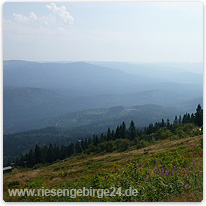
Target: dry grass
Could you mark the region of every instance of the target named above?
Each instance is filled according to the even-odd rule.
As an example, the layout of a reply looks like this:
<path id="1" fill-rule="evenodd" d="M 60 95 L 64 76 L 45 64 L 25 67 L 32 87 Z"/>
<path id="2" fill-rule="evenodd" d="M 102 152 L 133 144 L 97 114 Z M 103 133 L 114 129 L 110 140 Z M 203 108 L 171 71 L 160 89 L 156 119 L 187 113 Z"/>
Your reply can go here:
<path id="1" fill-rule="evenodd" d="M 182 192 L 184 193 L 180 193 L 182 194 L 178 196 L 173 196 L 167 199 L 167 202 L 201 202 L 203 199 L 203 194 L 199 192 Z"/>

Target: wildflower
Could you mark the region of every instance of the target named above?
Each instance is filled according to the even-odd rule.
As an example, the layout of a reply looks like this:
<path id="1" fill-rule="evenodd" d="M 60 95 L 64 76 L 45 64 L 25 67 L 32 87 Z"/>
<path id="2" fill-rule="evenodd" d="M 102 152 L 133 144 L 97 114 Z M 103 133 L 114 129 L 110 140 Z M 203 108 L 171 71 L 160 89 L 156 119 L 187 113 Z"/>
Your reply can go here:
<path id="1" fill-rule="evenodd" d="M 193 162 L 191 162 L 191 165 L 193 165 Z"/>
<path id="2" fill-rule="evenodd" d="M 195 168 L 192 170 L 195 171 Z"/>
<path id="3" fill-rule="evenodd" d="M 159 164 L 158 166 L 160 167 L 162 165 Z"/>
<path id="4" fill-rule="evenodd" d="M 202 171 L 200 171 L 198 172 L 202 173 Z"/>
<path id="5" fill-rule="evenodd" d="M 167 170 L 165 170 L 166 175 L 168 175 L 169 171 Z"/>
<path id="6" fill-rule="evenodd" d="M 187 183 L 184 187 L 187 189 L 188 189 L 188 185 Z"/>
<path id="7" fill-rule="evenodd" d="M 175 171 L 176 170 L 176 166 L 174 166 Z"/>
<path id="8" fill-rule="evenodd" d="M 144 164 L 143 163 L 142 168 L 144 168 Z"/>
<path id="9" fill-rule="evenodd" d="M 181 168 L 182 167 L 179 167 L 179 171 Z"/>
<path id="10" fill-rule="evenodd" d="M 157 167 L 155 165 L 155 168 L 153 170 L 155 171 Z"/>

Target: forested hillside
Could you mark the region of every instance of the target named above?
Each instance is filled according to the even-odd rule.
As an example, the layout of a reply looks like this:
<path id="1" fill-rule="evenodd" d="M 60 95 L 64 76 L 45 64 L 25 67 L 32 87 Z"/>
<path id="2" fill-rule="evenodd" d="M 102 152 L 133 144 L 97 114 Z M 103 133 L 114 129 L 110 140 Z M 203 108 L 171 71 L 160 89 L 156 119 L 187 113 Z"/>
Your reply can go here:
<path id="1" fill-rule="evenodd" d="M 143 130 L 136 130 L 133 120 L 127 129 L 124 122 L 118 126 L 115 132 L 108 129 L 108 132 L 99 137 L 96 135 L 90 139 L 86 139 L 60 147 L 51 144 L 43 147 L 36 145 L 35 149 L 21 155 L 21 157 L 16 159 L 15 168 L 12 173 L 4 174 L 4 201 L 37 201 L 48 202 L 53 201 L 60 202 L 109 201 L 122 201 L 120 202 L 135 201 L 150 202 L 157 201 L 182 202 L 186 201 L 199 202 L 203 200 L 203 139 L 202 134 L 203 112 L 199 104 L 195 114 L 186 114 L 180 117 L 176 117 L 173 123 L 161 121 L 155 124 L 151 124 Z M 93 193 L 89 196 L 76 195 L 77 193 L 70 193 L 54 196 L 52 192 L 46 195 L 34 196 L 25 195 L 21 196 L 9 196 L 8 190 L 21 188 L 35 190 L 40 188 L 53 189 L 54 193 L 58 188 L 78 190 L 84 187 L 92 189 L 100 188 L 107 191 L 113 195 L 105 196 L 104 193 Z M 131 195 L 131 190 L 137 190 L 138 195 Z"/>
<path id="2" fill-rule="evenodd" d="M 143 129 L 136 129 L 133 119 L 127 129 L 125 122 L 120 125 L 116 127 L 116 130 L 112 130 L 108 128 L 107 134 L 102 133 L 100 136 L 94 134 L 92 138 L 81 138 L 75 142 L 71 142 L 68 144 L 64 144 L 60 147 L 56 144 L 45 145 L 40 147 L 37 143 L 34 150 L 30 149 L 30 151 L 26 153 L 21 155 L 21 157 L 16 159 L 15 165 L 20 166 L 25 166 L 25 162 L 27 162 L 27 166 L 32 167 L 36 164 L 41 163 L 50 163 L 57 160 L 61 160 L 71 156 L 74 154 L 77 155 L 82 153 L 93 154 L 100 154 L 100 153 L 117 151 L 122 152 L 129 148 L 131 146 L 136 146 L 137 149 L 143 148 L 149 145 L 153 144 L 157 141 L 169 138 L 172 140 L 200 135 L 202 134 L 203 116 L 203 111 L 200 105 L 198 105 L 195 114 L 192 113 L 191 115 L 187 113 L 183 116 L 175 117 L 174 122 L 170 124 L 169 120 L 165 121 L 157 122 L 155 124 L 151 124 Z M 55 131 L 52 131 L 52 134 L 55 134 Z"/>

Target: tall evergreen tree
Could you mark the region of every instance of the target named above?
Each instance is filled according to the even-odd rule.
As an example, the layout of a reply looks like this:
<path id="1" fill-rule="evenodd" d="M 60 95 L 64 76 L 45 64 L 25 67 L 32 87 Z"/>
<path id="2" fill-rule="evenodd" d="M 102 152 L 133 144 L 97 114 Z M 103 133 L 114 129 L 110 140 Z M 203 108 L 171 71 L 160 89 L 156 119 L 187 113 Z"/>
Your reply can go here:
<path id="1" fill-rule="evenodd" d="M 124 121 L 120 127 L 121 138 L 123 139 L 127 138 L 126 134 L 127 130 L 126 129 L 126 125 Z"/>
<path id="2" fill-rule="evenodd" d="M 152 123 L 148 125 L 150 126 L 147 128 L 146 134 L 150 134 L 154 132 L 154 127 Z"/>
<path id="3" fill-rule="evenodd" d="M 202 109 L 200 104 L 199 103 L 196 109 L 195 118 L 195 124 L 199 126 L 202 126 L 203 124 L 203 109 Z"/>
<path id="4" fill-rule="evenodd" d="M 178 123 L 178 119 L 177 116 L 175 116 L 174 123 Z"/>
<path id="5" fill-rule="evenodd" d="M 182 122 L 182 118 L 180 114 L 179 116 L 178 123 L 181 124 Z"/>
<path id="6" fill-rule="evenodd" d="M 137 133 L 135 125 L 133 121 L 133 119 L 130 123 L 129 130 L 128 129 L 129 138 L 130 140 L 134 140 L 137 136 Z"/>
<path id="7" fill-rule="evenodd" d="M 30 149 L 30 150 L 27 157 L 28 157 L 27 162 L 28 167 L 32 167 L 35 163 L 34 154 L 32 149 Z"/>
<path id="8" fill-rule="evenodd" d="M 47 152 L 47 162 L 51 163 L 51 162 L 55 161 L 55 155 L 54 150 L 52 144 L 50 144 Z"/>
<path id="9" fill-rule="evenodd" d="M 162 119 L 161 124 L 160 126 L 163 127 L 165 127 L 165 124 L 164 119 Z"/>
<path id="10" fill-rule="evenodd" d="M 115 138 L 115 133 L 113 129 L 112 132 L 111 137 L 113 141 Z"/>
<path id="11" fill-rule="evenodd" d="M 121 138 L 120 128 L 121 127 L 117 126 L 115 134 L 115 139 L 117 139 Z"/>
<path id="12" fill-rule="evenodd" d="M 85 149 L 88 149 L 88 141 L 86 137 L 84 143 L 85 141 Z"/>
<path id="13" fill-rule="evenodd" d="M 36 144 L 34 152 L 34 160 L 35 164 L 43 162 L 42 161 L 41 154 L 41 150 L 39 146 Z"/>
<path id="14" fill-rule="evenodd" d="M 108 128 L 107 135 L 107 141 L 111 140 L 112 139 L 111 130 L 112 129 Z"/>
<path id="15" fill-rule="evenodd" d="M 167 121 L 166 125 L 167 129 L 171 129 L 171 125 L 169 119 L 167 119 Z"/>

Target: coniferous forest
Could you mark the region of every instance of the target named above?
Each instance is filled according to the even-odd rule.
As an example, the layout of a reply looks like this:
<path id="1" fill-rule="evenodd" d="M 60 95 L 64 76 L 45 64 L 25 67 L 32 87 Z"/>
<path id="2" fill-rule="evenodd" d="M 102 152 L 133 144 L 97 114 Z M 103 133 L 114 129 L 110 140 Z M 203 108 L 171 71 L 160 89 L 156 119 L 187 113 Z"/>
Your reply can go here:
<path id="1" fill-rule="evenodd" d="M 149 124 L 149 126 L 141 130 L 136 129 L 134 122 L 132 121 L 127 129 L 125 122 L 118 126 L 117 126 L 115 131 L 108 128 L 107 134 L 103 134 L 103 133 L 99 136 L 94 134 L 91 138 L 80 139 L 73 143 L 72 142 L 67 145 L 63 145 L 60 147 L 55 144 L 51 144 L 41 147 L 36 144 L 35 148 L 23 154 L 15 160 L 15 166 L 29 167 L 33 167 L 34 165 L 42 163 L 45 164 L 51 163 L 58 160 L 62 160 L 71 156 L 80 154 L 84 153 L 89 154 L 97 154 L 116 151 L 123 152 L 131 146 L 135 145 L 137 149 L 143 148 L 149 145 L 155 144 L 155 140 L 156 141 L 168 138 L 175 139 L 181 138 L 185 138 L 190 136 L 194 136 L 202 134 L 202 130 L 196 129 L 195 128 L 196 125 L 200 129 L 203 125 L 203 110 L 199 104 L 196 109 L 196 114 L 191 114 L 187 113 L 182 116 L 175 116 L 174 120 L 171 124 L 168 118 L 167 121 L 156 122 L 155 124 Z"/>

